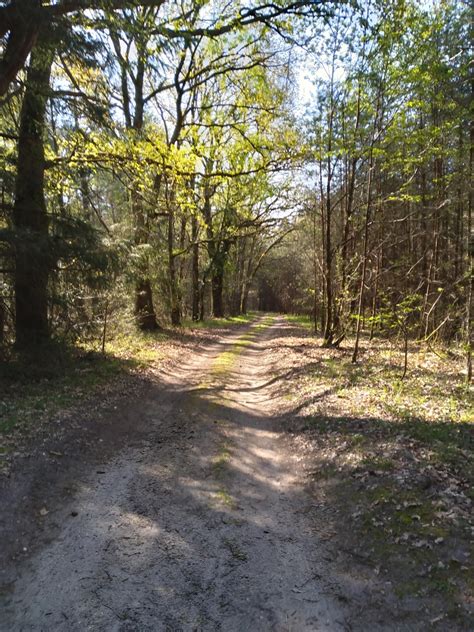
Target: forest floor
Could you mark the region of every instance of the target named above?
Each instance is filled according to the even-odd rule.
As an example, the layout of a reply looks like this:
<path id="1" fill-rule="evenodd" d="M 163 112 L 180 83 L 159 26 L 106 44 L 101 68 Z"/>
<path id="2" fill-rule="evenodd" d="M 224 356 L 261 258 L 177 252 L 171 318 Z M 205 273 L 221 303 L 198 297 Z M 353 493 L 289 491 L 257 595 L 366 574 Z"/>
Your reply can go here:
<path id="1" fill-rule="evenodd" d="M 472 403 L 455 359 L 411 349 L 408 379 L 399 381 L 400 354 L 388 341 L 366 342 L 359 365 L 350 364 L 350 349 L 326 350 L 301 324 L 282 317 L 260 316 L 249 322 L 160 335 L 136 347 L 122 340 L 120 356 L 113 360 L 86 353 L 66 364 L 60 380 L 54 371 L 20 386 L 12 373 L 2 382 L 3 418 L 3 466 L 0 491 L 0 630 L 118 630 L 277 630 L 472 630 L 473 585 L 472 570 Z"/>

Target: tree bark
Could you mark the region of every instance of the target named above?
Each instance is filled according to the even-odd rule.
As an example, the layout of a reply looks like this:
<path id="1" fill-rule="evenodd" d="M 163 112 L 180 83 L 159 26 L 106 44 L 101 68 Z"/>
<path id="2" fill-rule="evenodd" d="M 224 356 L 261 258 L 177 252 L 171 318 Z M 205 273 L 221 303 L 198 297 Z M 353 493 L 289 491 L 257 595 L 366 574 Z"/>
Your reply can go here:
<path id="1" fill-rule="evenodd" d="M 373 144 L 371 150 L 371 154 L 369 166 L 367 190 L 367 200 L 364 224 L 363 253 L 362 268 L 359 291 L 357 314 L 356 335 L 354 348 L 352 358 L 352 363 L 357 363 L 362 321 L 362 314 L 364 302 L 364 294 L 366 279 L 368 254 L 369 229 L 372 201 L 372 181 L 374 165 L 373 152 Z"/>
<path id="2" fill-rule="evenodd" d="M 227 241 L 222 245 L 222 249 L 215 257 L 213 264 L 211 276 L 212 298 L 212 313 L 214 317 L 219 318 L 224 316 L 223 292 L 224 284 L 224 269 L 228 248 Z"/>
<path id="3" fill-rule="evenodd" d="M 21 109 L 18 145 L 17 175 L 15 186 L 15 199 L 13 211 L 13 223 L 17 240 L 15 259 L 15 322 L 16 344 L 21 347 L 37 344 L 49 339 L 48 312 L 48 281 L 52 263 L 49 248 L 49 224 L 44 193 L 44 174 L 45 170 L 44 139 L 45 118 L 54 48 L 42 34 L 32 53 L 27 75 L 26 88 Z"/>
<path id="4" fill-rule="evenodd" d="M 192 320 L 195 322 L 199 320 L 200 314 L 199 310 L 200 304 L 199 277 L 199 254 L 198 233 L 199 230 L 197 217 L 193 216 L 192 219 L 191 233 L 192 243 Z"/>
<path id="5" fill-rule="evenodd" d="M 469 181 L 468 204 L 467 231 L 467 274 L 468 272 L 466 299 L 466 379 L 469 384 L 472 380 L 473 373 L 472 358 L 473 339 L 472 328 L 473 300 L 474 292 L 474 254 L 472 228 L 473 188 L 474 162 L 474 120 L 471 118 L 469 126 L 469 138 L 470 142 L 469 161 Z M 474 96 L 474 72 L 471 67 L 471 96 Z"/>
<path id="6" fill-rule="evenodd" d="M 138 327 L 143 331 L 152 331 L 160 328 L 156 320 L 152 296 L 152 292 L 150 280 L 146 278 L 143 278 L 136 281 L 135 290 L 135 311 Z"/>
<path id="7" fill-rule="evenodd" d="M 174 196 L 172 196 L 168 213 L 168 236 L 167 240 L 168 250 L 169 291 L 170 303 L 170 318 L 172 326 L 181 326 L 181 310 L 176 265 L 176 256 L 174 252 L 174 213 L 172 207 L 174 203 Z"/>
<path id="8" fill-rule="evenodd" d="M 149 277 L 148 264 L 148 260 L 140 263 L 135 285 L 135 315 L 138 328 L 143 331 L 152 331 L 160 328 L 157 321 L 153 301 L 151 282 Z M 136 191 L 132 191 L 132 204 L 135 223 L 135 244 L 140 245 L 147 244 L 149 232 L 146 222 L 145 215 L 141 199 Z"/>
<path id="9" fill-rule="evenodd" d="M 212 279 L 212 294 L 213 316 L 217 318 L 224 316 L 223 297 L 223 272 L 218 271 L 213 274 Z"/>

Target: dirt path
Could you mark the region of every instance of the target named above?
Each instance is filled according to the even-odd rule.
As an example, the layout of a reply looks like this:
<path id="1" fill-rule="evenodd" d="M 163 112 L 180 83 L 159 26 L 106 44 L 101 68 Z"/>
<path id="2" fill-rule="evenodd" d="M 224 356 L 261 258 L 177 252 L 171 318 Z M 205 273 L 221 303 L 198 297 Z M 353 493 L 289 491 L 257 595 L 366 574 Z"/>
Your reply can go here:
<path id="1" fill-rule="evenodd" d="M 318 540 L 311 517 L 311 498 L 303 491 L 296 461 L 279 428 L 279 403 L 272 378 L 272 358 L 266 346 L 282 323 L 277 319 L 258 323 L 246 337 L 240 331 L 195 353 L 189 361 L 164 375 L 134 410 L 116 411 L 138 430 L 134 443 L 103 462 L 85 463 L 83 472 L 76 472 L 74 492 L 60 502 L 45 495 L 44 504 L 47 509 L 42 530 L 53 537 L 20 563 L 0 621 L 0 630 L 98 630 L 102 631 L 149 630 L 348 630 L 336 585 L 332 585 L 323 543 Z"/>

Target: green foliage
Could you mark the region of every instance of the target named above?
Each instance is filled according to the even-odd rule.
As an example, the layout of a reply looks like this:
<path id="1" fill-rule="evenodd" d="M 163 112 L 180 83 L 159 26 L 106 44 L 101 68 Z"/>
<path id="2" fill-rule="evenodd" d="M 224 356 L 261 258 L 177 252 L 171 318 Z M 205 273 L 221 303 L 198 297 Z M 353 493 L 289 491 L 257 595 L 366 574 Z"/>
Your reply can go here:
<path id="1" fill-rule="evenodd" d="M 418 316 L 422 307 L 423 297 L 418 294 L 410 294 L 404 297 L 398 302 L 392 304 L 388 298 L 383 301 L 376 314 L 367 319 L 370 324 L 375 324 L 383 331 L 387 333 L 400 331 L 405 335 L 413 334 L 417 330 L 418 324 Z"/>

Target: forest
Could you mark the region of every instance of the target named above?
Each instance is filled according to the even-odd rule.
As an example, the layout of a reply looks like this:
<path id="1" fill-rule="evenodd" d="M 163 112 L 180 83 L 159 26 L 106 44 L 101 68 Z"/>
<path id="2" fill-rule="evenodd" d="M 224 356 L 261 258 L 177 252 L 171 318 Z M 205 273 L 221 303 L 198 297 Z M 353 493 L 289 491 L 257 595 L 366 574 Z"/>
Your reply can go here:
<path id="1" fill-rule="evenodd" d="M 474 128 L 473 3 L 463 0 L 0 0 L 0 483 L 0 500 L 23 527 L 23 541 L 6 518 L 0 525 L 5 554 L 0 589 L 10 609 L 5 630 L 43 629 L 45 615 L 56 621 L 50 629 L 133 630 L 469 630 L 468 534 L 472 477 L 472 382 L 474 249 L 473 212 Z M 231 569 L 256 564 L 233 588 L 222 569 L 223 594 L 214 584 L 208 606 L 179 598 L 180 570 L 193 587 L 215 572 L 202 562 L 198 575 L 180 557 L 176 567 L 150 544 L 149 557 L 166 570 L 167 582 L 143 569 L 142 587 L 97 597 L 104 587 L 71 587 L 55 605 L 39 588 L 50 575 L 61 585 L 68 573 L 64 564 L 82 559 L 77 549 L 53 549 L 48 563 L 27 514 L 32 511 L 44 531 L 56 534 L 63 482 L 94 471 L 112 476 L 103 488 L 119 507 L 123 472 L 136 470 L 120 521 L 94 486 L 86 499 L 74 490 L 68 515 L 89 520 L 72 538 L 103 543 L 103 567 L 110 580 L 122 572 L 108 556 L 120 538 L 143 540 L 152 523 L 169 535 L 179 523 L 181 544 L 208 561 L 218 549 L 231 558 Z M 352 557 L 326 567 L 326 576 L 337 577 L 338 590 L 301 575 L 306 555 L 290 549 L 275 558 L 254 543 L 272 533 L 279 542 L 290 542 L 294 527 L 288 516 L 301 513 L 300 547 L 321 561 L 326 540 L 348 544 Z M 317 543 L 302 536 L 310 530 L 291 473 L 314 478 L 311 489 L 333 533 Z M 321 597 L 328 627 L 317 628 L 310 600 L 276 606 L 263 578 L 275 578 L 290 557 L 282 589 L 298 597 L 312 586 Z M 229 531 L 218 537 L 197 513 L 181 514 L 181 507 L 202 497 L 211 480 L 212 519 Z M 367 609 L 367 595 L 353 586 L 363 578 L 374 583 L 378 601 Z M 146 614 L 147 587 L 157 580 L 163 599 Z M 101 540 L 104 520 L 123 532 L 112 547 Z M 211 470 L 206 478 L 183 442 L 188 437 Z M 255 536 L 250 501 L 255 487 L 263 536 Z M 139 444 L 150 461 L 147 480 L 130 448 Z M 8 600 L 17 576 L 24 605 L 21 615 Z M 152 478 L 166 518 L 153 514 Z M 29 576 L 21 560 L 31 551 L 38 569 Z M 152 471 L 155 452 L 164 461 L 163 472 Z M 291 438 L 292 448 L 281 446 L 271 433 Z M 70 601 L 75 591 L 82 595 L 84 613 Z M 125 466 L 110 466 L 117 454 L 127 454 Z M 50 481 L 44 501 L 39 480 Z M 284 490 L 275 497 L 274 476 Z M 358 578 L 350 587 L 346 567 Z M 123 526 L 133 513 L 138 522 Z"/>
<path id="2" fill-rule="evenodd" d="M 362 4 L 297 2 L 239 8 L 238 3 L 143 3 L 133 7 L 78 10 L 78 2 L 31 8 L 31 3 L 13 2 L 0 8 L 4 37 L 1 115 L 1 278 L 0 333 L 3 349 L 27 347 L 52 338 L 74 341 L 101 335 L 106 317 L 113 327 L 131 323 L 143 330 L 245 312 L 250 307 L 312 315 L 316 332 L 323 332 L 324 344 L 338 346 L 349 333 L 396 331 L 423 342 L 455 340 L 465 346 L 470 377 L 472 286 L 472 77 L 469 5 L 446 1 L 432 9 L 421 2 L 366 2 Z"/>

